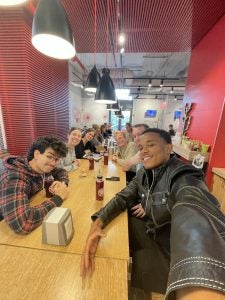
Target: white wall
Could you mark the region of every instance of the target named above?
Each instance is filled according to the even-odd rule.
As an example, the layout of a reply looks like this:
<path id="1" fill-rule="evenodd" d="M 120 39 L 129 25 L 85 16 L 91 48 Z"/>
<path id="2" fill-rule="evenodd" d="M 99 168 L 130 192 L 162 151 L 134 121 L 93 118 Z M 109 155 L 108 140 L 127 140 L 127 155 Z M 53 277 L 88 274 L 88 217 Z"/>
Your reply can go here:
<path id="1" fill-rule="evenodd" d="M 177 129 L 179 124 L 179 120 L 174 121 L 174 111 L 183 109 L 182 108 L 182 102 L 180 101 L 175 101 L 169 98 L 164 101 L 165 100 L 151 99 L 134 99 L 133 108 L 132 124 L 145 123 L 149 125 L 151 127 L 156 127 L 168 130 L 168 126 L 169 124 L 173 124 L 175 129 Z M 157 110 L 157 114 L 156 118 L 145 118 L 144 115 L 146 110 Z"/>
<path id="2" fill-rule="evenodd" d="M 94 101 L 94 97 L 92 98 L 82 98 L 83 90 L 79 87 L 77 87 L 71 84 L 70 87 L 70 122 L 69 120 L 70 126 L 75 126 L 81 128 L 85 125 L 92 128 L 92 124 L 97 124 L 101 125 L 106 122 L 108 122 L 108 112 L 106 109 L 106 105 L 104 104 L 95 103 Z"/>
<path id="3" fill-rule="evenodd" d="M 83 128 L 82 119 L 83 109 L 81 93 L 82 95 L 82 89 L 79 87 L 70 84 L 70 93 L 69 112 L 69 121 L 70 127 L 76 127 Z"/>
<path id="4" fill-rule="evenodd" d="M 176 131 L 179 124 L 179 120 L 174 121 L 174 111 L 178 110 L 182 110 L 182 101 L 174 101 L 172 97 L 168 97 L 165 101 L 156 99 L 134 99 L 133 106 L 132 124 L 145 123 L 152 127 L 156 127 L 168 130 L 168 125 L 173 124 Z M 108 121 L 108 117 L 109 113 L 106 109 L 106 105 L 104 104 L 95 103 L 94 98 L 82 98 L 83 94 L 83 90 L 79 87 L 70 84 L 70 126 L 76 126 L 81 128 L 85 125 L 92 128 L 92 124 L 98 124 L 100 125 Z M 150 109 L 157 110 L 157 114 L 156 118 L 144 118 L 145 111 Z"/>

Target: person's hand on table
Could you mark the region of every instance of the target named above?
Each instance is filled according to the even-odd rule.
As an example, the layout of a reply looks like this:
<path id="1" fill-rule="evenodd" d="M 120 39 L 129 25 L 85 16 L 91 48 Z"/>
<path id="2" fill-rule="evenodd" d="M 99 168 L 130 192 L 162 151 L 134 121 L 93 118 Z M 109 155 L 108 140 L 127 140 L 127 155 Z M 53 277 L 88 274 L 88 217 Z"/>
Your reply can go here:
<path id="1" fill-rule="evenodd" d="M 76 167 L 79 167 L 80 165 L 80 160 L 79 159 L 75 159 L 73 163 Z"/>
<path id="2" fill-rule="evenodd" d="M 112 157 L 112 161 L 113 161 L 117 162 L 118 156 L 115 154 L 113 154 Z"/>
<path id="3" fill-rule="evenodd" d="M 68 197 L 69 193 L 69 191 L 67 185 L 63 182 L 58 181 L 54 181 L 52 185 L 49 187 L 49 191 L 54 195 L 57 195 L 61 197 L 63 201 Z"/>
<path id="4" fill-rule="evenodd" d="M 138 204 L 132 207 L 131 210 L 134 212 L 131 214 L 137 217 L 143 218 L 145 216 L 145 212 L 141 204 L 142 203 Z"/>
<path id="5" fill-rule="evenodd" d="M 94 260 L 96 251 L 97 251 L 98 244 L 101 237 L 105 237 L 105 234 L 101 227 L 102 226 L 102 222 L 98 218 L 92 225 L 90 232 L 87 238 L 86 243 L 83 254 L 82 254 L 80 266 L 80 274 L 83 279 L 83 285 L 85 281 L 85 280 L 91 277 L 95 269 L 95 262 Z"/>

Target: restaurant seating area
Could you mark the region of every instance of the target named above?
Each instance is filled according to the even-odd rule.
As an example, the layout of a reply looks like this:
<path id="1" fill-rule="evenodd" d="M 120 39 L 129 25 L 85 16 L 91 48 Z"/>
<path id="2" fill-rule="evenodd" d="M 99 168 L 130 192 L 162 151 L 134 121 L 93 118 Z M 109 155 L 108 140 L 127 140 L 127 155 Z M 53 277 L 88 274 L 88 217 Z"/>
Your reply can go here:
<path id="1" fill-rule="evenodd" d="M 178 290 L 185 291 L 194 286 L 193 300 L 206 300 L 197 295 L 201 288 L 205 294 L 225 299 L 225 251 L 224 235 L 225 229 L 225 87 L 224 81 L 225 59 L 225 4 L 224 0 L 57 0 L 0 0 L 0 232 L 0 299 L 13 300 L 144 300 L 183 299 Z M 136 277 L 141 289 L 131 285 L 132 259 Z M 91 276 L 90 265 L 96 268 Z M 137 225 L 130 224 L 133 217 Z M 164 293 L 151 293 L 152 289 Z"/>

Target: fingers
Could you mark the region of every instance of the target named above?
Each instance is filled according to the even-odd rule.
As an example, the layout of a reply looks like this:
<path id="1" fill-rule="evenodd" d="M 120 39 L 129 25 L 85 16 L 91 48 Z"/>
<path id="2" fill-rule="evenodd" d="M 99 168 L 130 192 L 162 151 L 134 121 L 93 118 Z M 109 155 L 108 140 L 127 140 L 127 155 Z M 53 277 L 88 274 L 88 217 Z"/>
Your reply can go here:
<path id="1" fill-rule="evenodd" d="M 132 215 L 135 215 L 137 217 L 141 217 L 141 218 L 145 216 L 146 215 L 144 210 L 142 206 L 140 205 L 142 204 L 137 204 L 139 205 L 136 205 L 130 209 L 133 211 Z"/>
<path id="2" fill-rule="evenodd" d="M 140 208 L 141 204 L 138 204 L 134 206 L 130 209 L 132 210 L 136 210 Z"/>

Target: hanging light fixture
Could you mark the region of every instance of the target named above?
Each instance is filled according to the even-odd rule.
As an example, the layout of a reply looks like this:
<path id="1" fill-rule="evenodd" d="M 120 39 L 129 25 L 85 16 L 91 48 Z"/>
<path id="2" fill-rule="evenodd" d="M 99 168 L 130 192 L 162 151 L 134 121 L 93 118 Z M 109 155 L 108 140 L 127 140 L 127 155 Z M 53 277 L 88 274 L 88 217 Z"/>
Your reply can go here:
<path id="1" fill-rule="evenodd" d="M 72 31 L 69 24 L 66 13 L 64 9 L 59 0 L 40 0 L 34 16 L 32 27 L 32 43 L 35 48 L 42 53 L 46 55 L 54 58 L 63 59 L 68 59 L 72 58 L 75 54 L 74 39 L 73 41 Z"/>
<path id="2" fill-rule="evenodd" d="M 95 93 L 98 85 L 100 81 L 101 78 L 99 73 L 96 67 L 96 65 L 94 65 L 94 66 L 91 70 L 88 76 L 86 84 L 85 91 Z"/>
<path id="3" fill-rule="evenodd" d="M 97 89 L 97 87 L 101 78 L 99 73 L 96 67 L 96 39 L 97 17 L 97 4 L 96 0 L 94 0 L 94 66 L 91 70 L 88 76 L 86 84 L 85 91 L 95 93 Z"/>
<path id="4" fill-rule="evenodd" d="M 95 96 L 95 102 L 100 103 L 107 104 L 111 104 L 116 103 L 115 87 L 111 78 L 109 75 L 110 71 L 108 68 L 104 68 L 102 71 L 103 76 L 101 77 Z"/>
<path id="5" fill-rule="evenodd" d="M 100 103 L 111 104 L 116 103 L 116 101 L 115 88 L 112 80 L 109 74 L 110 74 L 110 70 L 108 68 L 104 68 L 102 71 L 103 76 L 101 77 L 95 96 L 95 102 Z M 108 39 L 109 11 L 109 0 L 107 0 L 107 11 L 106 30 L 106 65 L 107 67 L 108 47 Z"/>
<path id="6" fill-rule="evenodd" d="M 106 108 L 107 110 L 116 111 L 120 111 L 120 108 L 118 102 L 114 103 L 116 104 L 107 104 Z"/>
<path id="7" fill-rule="evenodd" d="M 28 0 L 0 0 L 0 6 L 13 6 L 21 4 L 26 2 Z"/>

